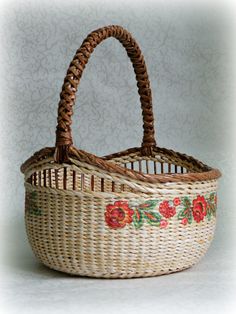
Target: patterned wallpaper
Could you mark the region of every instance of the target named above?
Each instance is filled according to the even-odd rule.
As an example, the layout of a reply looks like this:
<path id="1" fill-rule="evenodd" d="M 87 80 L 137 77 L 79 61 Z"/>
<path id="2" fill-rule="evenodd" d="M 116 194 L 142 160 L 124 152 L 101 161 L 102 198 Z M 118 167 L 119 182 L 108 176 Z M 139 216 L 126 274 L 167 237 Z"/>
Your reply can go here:
<path id="1" fill-rule="evenodd" d="M 138 41 L 145 57 L 151 81 L 155 118 L 156 136 L 159 146 L 165 146 L 194 156 L 213 166 L 218 167 L 225 173 L 221 182 L 219 218 L 226 223 L 230 212 L 221 213 L 230 203 L 230 199 L 226 192 L 230 194 L 232 152 L 228 150 L 228 141 L 231 137 L 230 121 L 230 87 L 228 75 L 229 64 L 228 47 L 228 23 L 224 13 L 216 8 L 168 5 L 163 2 L 140 2 L 136 5 L 123 0 L 110 4 L 106 1 L 93 2 L 67 1 L 27 1 L 9 2 L 0 13 L 2 26 L 0 30 L 1 49 L 0 80 L 2 93 L 1 102 L 1 163 L 4 174 L 1 179 L 4 184 L 2 190 L 3 209 L 7 218 L 6 225 L 14 226 L 12 239 L 22 239 L 23 235 L 23 208 L 24 196 L 23 177 L 19 171 L 20 164 L 34 152 L 45 146 L 53 146 L 55 139 L 56 116 L 60 90 L 68 66 L 76 50 L 89 32 L 104 25 L 118 24 L 128 29 Z M 96 48 L 88 64 L 79 88 L 73 122 L 73 135 L 76 146 L 99 155 L 103 155 L 139 145 L 142 137 L 142 125 L 140 104 L 133 69 L 122 46 L 114 39 L 109 39 Z M 223 237 L 226 231 L 223 224 L 218 224 L 218 238 Z"/>

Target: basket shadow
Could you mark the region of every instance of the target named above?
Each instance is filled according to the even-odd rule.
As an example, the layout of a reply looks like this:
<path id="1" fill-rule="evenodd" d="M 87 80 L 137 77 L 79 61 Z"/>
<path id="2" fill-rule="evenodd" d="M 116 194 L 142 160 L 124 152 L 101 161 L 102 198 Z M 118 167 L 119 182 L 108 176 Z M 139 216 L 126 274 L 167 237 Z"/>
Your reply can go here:
<path id="1" fill-rule="evenodd" d="M 31 275 L 39 277 L 54 278 L 67 278 L 69 277 L 65 274 L 55 271 L 45 266 L 41 263 L 36 260 L 32 259 L 30 259 L 26 261 L 21 261 L 17 263 L 13 263 L 9 266 L 12 268 L 16 270 L 24 273 L 28 273 L 28 275 Z"/>

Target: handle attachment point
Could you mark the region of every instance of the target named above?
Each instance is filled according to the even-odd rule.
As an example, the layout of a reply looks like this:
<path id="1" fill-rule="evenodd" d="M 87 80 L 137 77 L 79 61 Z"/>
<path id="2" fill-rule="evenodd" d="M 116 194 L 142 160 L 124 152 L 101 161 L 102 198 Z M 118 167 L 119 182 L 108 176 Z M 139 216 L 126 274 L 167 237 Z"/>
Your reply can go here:
<path id="1" fill-rule="evenodd" d="M 72 144 L 68 144 L 66 145 L 62 145 L 56 146 L 54 155 L 54 159 L 56 163 L 61 163 L 70 161 L 69 160 L 69 152 L 71 145 Z"/>

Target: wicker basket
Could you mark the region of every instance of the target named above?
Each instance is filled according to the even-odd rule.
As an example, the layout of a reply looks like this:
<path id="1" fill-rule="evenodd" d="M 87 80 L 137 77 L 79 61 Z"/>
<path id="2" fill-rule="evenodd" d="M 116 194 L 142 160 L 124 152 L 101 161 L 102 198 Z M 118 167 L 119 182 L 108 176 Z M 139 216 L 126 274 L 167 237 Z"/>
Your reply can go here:
<path id="1" fill-rule="evenodd" d="M 117 278 L 144 277 L 165 274 L 182 270 L 194 265 L 205 253 L 213 238 L 216 221 L 216 199 L 217 180 L 221 175 L 218 169 L 213 169 L 192 157 L 163 148 L 157 147 L 155 142 L 151 92 L 145 61 L 136 42 L 126 30 L 119 26 L 112 25 L 97 30 L 89 34 L 77 51 L 68 69 L 60 97 L 56 135 L 56 147 L 45 148 L 36 153 L 20 167 L 25 176 L 26 197 L 25 202 L 25 219 L 28 238 L 34 252 L 41 262 L 53 269 L 71 274 L 94 277 Z M 144 134 L 141 147 L 133 148 L 101 158 L 76 148 L 72 145 L 71 120 L 76 93 L 83 71 L 94 48 L 105 39 L 113 36 L 119 40 L 126 50 L 135 71 L 142 109 Z"/>

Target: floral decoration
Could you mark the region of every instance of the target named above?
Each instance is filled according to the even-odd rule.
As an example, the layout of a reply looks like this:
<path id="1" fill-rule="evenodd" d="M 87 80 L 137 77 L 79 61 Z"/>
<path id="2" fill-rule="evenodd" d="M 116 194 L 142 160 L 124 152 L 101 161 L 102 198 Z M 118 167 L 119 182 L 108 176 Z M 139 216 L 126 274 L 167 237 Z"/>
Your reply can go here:
<path id="1" fill-rule="evenodd" d="M 179 197 L 175 197 L 177 198 L 174 198 L 173 203 L 176 207 L 177 206 L 181 204 L 181 201 Z"/>
<path id="2" fill-rule="evenodd" d="M 124 200 L 120 201 L 115 201 L 114 204 L 109 204 L 106 206 L 105 217 L 106 224 L 111 228 L 116 229 L 123 228 L 127 225 L 132 224 L 137 229 L 141 228 L 146 223 L 153 226 L 159 227 L 163 229 L 167 228 L 171 219 L 175 219 L 179 220 L 181 225 L 185 226 L 193 222 L 200 223 L 206 219 L 211 220 L 212 216 L 216 217 L 217 197 L 215 192 L 208 195 L 197 195 L 197 197 L 192 200 L 188 197 L 177 197 L 171 200 L 167 200 L 161 201 L 157 199 L 148 200 L 140 204 L 136 204 Z"/>
<path id="3" fill-rule="evenodd" d="M 196 222 L 199 222 L 203 220 L 207 213 L 207 203 L 204 197 L 205 196 L 197 196 L 197 198 L 193 200 L 193 206 L 192 210 L 193 214 L 193 217 Z"/>
<path id="4" fill-rule="evenodd" d="M 132 217 L 134 213 L 135 212 L 131 209 L 130 209 L 127 201 L 117 201 L 112 205 L 107 205 L 106 210 L 105 216 L 105 220 L 108 226 L 114 229 L 121 228 L 123 228 L 126 224 L 130 224 L 132 221 Z"/>
<path id="5" fill-rule="evenodd" d="M 159 209 L 159 211 L 165 218 L 169 218 L 173 217 L 176 213 L 176 207 L 170 205 L 168 201 L 164 201 L 160 204 Z"/>

